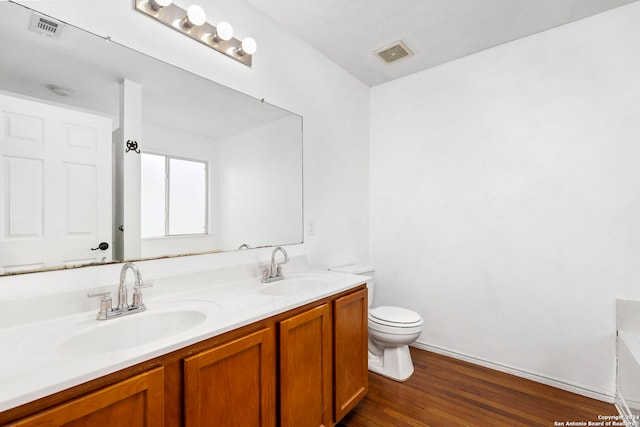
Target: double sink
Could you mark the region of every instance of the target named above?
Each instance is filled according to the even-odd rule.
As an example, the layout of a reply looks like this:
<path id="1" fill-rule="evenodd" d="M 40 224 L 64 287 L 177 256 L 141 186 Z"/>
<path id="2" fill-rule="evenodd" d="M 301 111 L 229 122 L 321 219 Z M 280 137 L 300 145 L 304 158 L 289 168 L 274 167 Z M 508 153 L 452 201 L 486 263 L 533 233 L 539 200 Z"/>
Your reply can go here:
<path id="1" fill-rule="evenodd" d="M 237 268 L 228 272 L 223 269 L 155 279 L 153 288 L 145 297 L 146 311 L 102 321 L 95 320 L 99 304 L 92 304 L 92 310 L 73 313 L 8 327 L 0 328 L 0 341 L 6 343 L 0 358 L 0 412 L 19 405 L 145 361 L 335 294 L 365 283 L 364 277 L 334 272 L 303 269 L 293 273 L 285 273 L 284 279 L 270 283 L 261 283 L 259 277 L 237 276 Z M 250 266 L 242 271 L 253 271 Z"/>

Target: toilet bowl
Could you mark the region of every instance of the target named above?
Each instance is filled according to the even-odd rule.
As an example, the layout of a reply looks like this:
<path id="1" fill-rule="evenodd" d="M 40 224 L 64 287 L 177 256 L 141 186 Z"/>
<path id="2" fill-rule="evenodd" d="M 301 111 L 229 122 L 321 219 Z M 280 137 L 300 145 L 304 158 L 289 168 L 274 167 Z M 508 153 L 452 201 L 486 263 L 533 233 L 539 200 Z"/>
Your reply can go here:
<path id="1" fill-rule="evenodd" d="M 391 306 L 382 306 L 375 308 L 370 308 L 373 300 L 374 282 L 373 268 L 367 266 L 350 265 L 346 266 L 335 267 L 330 270 L 335 271 L 364 275 L 370 278 L 367 282 L 369 303 L 368 320 L 368 331 L 369 335 L 368 350 L 368 370 L 398 381 L 405 381 L 413 374 L 414 368 L 408 346 L 420 336 L 424 322 L 419 314 L 406 308 Z"/>
<path id="2" fill-rule="evenodd" d="M 413 374 L 414 369 L 408 346 L 418 338 L 422 332 L 423 320 L 418 314 L 405 308 L 390 306 L 382 306 L 369 310 L 368 318 L 369 340 L 369 370 L 399 381 L 405 381 Z"/>

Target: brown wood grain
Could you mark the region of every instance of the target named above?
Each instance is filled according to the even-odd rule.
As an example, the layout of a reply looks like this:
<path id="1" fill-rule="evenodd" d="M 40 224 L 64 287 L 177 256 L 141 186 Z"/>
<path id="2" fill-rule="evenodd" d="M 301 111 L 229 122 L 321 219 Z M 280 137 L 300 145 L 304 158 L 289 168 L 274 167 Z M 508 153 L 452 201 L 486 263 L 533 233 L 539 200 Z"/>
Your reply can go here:
<path id="1" fill-rule="evenodd" d="M 275 386 L 275 340 L 273 328 L 258 331 L 246 336 L 187 358 L 184 362 L 184 383 L 185 427 L 205 427 L 210 426 L 223 427 L 246 426 L 264 427 L 275 426 L 276 391 Z"/>
<path id="2" fill-rule="evenodd" d="M 280 427 L 315 427 L 332 425 L 332 349 L 331 304 L 324 304 L 279 323 L 280 371 Z"/>
<path id="3" fill-rule="evenodd" d="M 368 362 L 367 358 L 368 338 L 367 310 L 368 312 L 367 288 L 334 300 L 334 421 L 340 420 L 364 397 L 368 389 Z"/>
<path id="4" fill-rule="evenodd" d="M 38 413 L 9 425 L 13 427 L 57 426 L 74 427 L 90 427 L 102 425 L 126 425 L 132 427 L 164 427 L 164 381 L 163 368 L 157 368 L 151 371 L 138 375 L 105 388 Z"/>
<path id="5" fill-rule="evenodd" d="M 452 427 L 459 426 L 522 427 L 554 426 L 554 422 L 580 421 L 585 423 L 599 421 L 598 415 L 618 415 L 614 405 L 572 393 L 512 375 L 415 348 L 410 348 L 416 371 L 405 383 L 397 382 L 374 373 L 369 373 L 369 393 L 337 426 L 342 427 L 383 427 L 387 426 L 402 427 L 411 426 Z"/>

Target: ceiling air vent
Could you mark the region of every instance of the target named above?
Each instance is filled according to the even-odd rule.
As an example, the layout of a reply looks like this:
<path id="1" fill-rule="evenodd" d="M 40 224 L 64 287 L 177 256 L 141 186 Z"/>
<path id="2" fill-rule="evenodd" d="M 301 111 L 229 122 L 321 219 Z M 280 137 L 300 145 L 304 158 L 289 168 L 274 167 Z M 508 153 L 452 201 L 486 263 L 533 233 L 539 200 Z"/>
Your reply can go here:
<path id="1" fill-rule="evenodd" d="M 52 19 L 52 18 L 42 16 L 34 13 L 31 18 L 29 29 L 34 32 L 51 37 L 58 38 L 61 31 L 64 26 L 62 23 Z"/>
<path id="2" fill-rule="evenodd" d="M 374 52 L 380 58 L 387 63 L 392 63 L 401 59 L 406 58 L 413 55 L 413 53 L 402 41 L 398 41 L 389 46 L 387 46 Z"/>

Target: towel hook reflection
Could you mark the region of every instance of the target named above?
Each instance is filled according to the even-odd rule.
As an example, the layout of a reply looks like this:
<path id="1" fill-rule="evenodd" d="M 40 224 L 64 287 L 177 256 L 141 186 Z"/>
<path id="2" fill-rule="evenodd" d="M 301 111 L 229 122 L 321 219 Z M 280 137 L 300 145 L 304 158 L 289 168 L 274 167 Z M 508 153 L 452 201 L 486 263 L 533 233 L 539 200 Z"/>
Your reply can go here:
<path id="1" fill-rule="evenodd" d="M 128 140 L 126 143 L 126 147 L 127 147 L 125 152 L 133 151 L 139 154 L 140 154 L 140 150 L 138 149 L 138 145 L 137 141 L 133 140 Z"/>

